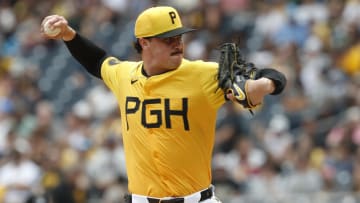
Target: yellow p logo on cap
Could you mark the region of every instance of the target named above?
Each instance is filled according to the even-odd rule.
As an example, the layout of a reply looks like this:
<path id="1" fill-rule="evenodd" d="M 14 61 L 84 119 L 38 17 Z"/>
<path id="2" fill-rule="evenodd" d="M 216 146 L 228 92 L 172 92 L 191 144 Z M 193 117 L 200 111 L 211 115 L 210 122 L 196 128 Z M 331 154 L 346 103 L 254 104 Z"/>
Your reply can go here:
<path id="1" fill-rule="evenodd" d="M 136 38 L 152 37 L 156 37 L 163 38 L 176 36 L 194 30 L 194 29 L 183 27 L 180 17 L 176 9 L 172 7 L 164 6 L 154 7 L 147 9 L 140 14 L 137 19 L 135 23 L 135 29 L 134 31 Z"/>

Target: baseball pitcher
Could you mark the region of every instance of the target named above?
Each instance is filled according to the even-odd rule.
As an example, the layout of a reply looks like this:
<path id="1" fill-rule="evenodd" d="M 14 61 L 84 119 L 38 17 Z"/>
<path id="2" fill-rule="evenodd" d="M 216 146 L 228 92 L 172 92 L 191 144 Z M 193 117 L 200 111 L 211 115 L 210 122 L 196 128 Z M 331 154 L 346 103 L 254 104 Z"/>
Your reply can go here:
<path id="1" fill-rule="evenodd" d="M 42 35 L 47 38 L 63 40 L 74 58 L 92 75 L 102 80 L 117 98 L 121 115 L 122 128 L 128 178 L 128 188 L 129 194 L 125 197 L 127 203 L 214 203 L 221 202 L 215 197 L 214 188 L 211 184 L 211 162 L 215 131 L 215 126 L 217 111 L 227 100 L 237 102 L 250 109 L 261 103 L 264 97 L 269 94 L 279 94 L 284 88 L 286 81 L 285 77 L 277 71 L 272 69 L 261 70 L 242 61 L 238 54 L 238 47 L 234 44 L 224 44 L 221 50 L 222 57 L 219 62 L 191 61 L 183 58 L 184 50 L 182 35 L 194 30 L 183 26 L 177 10 L 171 7 L 161 6 L 150 8 L 142 12 L 136 20 L 134 31 L 136 39 L 134 45 L 137 51 L 141 56 L 141 61 L 129 61 L 114 57 L 82 36 L 69 26 L 67 21 L 64 17 L 56 15 L 47 16 L 42 23 Z M 47 30 L 61 29 L 55 36 L 47 34 Z M 44 27 L 45 23 L 48 27 L 45 31 Z"/>

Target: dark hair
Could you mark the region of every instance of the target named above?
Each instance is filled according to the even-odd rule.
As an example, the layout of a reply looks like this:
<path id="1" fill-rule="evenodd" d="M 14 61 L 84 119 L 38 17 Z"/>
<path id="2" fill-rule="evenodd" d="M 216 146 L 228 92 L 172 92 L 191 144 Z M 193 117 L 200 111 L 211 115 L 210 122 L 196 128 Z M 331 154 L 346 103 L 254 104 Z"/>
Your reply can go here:
<path id="1" fill-rule="evenodd" d="M 142 48 L 139 42 L 139 39 L 135 39 L 137 40 L 133 42 L 133 47 L 136 49 L 137 53 L 141 54 L 142 52 Z M 144 39 L 150 39 L 154 37 L 152 37 L 144 37 Z"/>
<path id="2" fill-rule="evenodd" d="M 133 47 L 136 49 L 137 53 L 141 54 L 142 52 L 142 48 L 139 42 L 139 39 L 135 39 L 137 40 L 133 42 Z"/>

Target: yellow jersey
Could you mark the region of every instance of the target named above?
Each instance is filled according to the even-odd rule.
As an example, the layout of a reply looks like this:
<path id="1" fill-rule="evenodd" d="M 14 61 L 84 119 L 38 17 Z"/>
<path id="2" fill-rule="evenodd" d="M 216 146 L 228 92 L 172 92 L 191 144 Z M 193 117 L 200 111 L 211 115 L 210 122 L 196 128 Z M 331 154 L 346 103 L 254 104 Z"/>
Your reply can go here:
<path id="1" fill-rule="evenodd" d="M 225 101 L 223 90 L 218 88 L 217 76 L 218 70 L 218 64 L 214 62 L 194 61 L 183 59 L 181 64 L 177 69 L 158 75 L 147 77 L 142 73 L 143 62 L 120 61 L 114 57 L 108 57 L 102 64 L 101 73 L 102 79 L 115 95 L 118 101 L 122 125 L 122 131 L 128 178 L 128 188 L 129 192 L 140 195 L 156 197 L 165 197 L 184 196 L 206 188 L 211 184 L 211 161 L 214 141 L 216 118 L 217 111 Z"/>

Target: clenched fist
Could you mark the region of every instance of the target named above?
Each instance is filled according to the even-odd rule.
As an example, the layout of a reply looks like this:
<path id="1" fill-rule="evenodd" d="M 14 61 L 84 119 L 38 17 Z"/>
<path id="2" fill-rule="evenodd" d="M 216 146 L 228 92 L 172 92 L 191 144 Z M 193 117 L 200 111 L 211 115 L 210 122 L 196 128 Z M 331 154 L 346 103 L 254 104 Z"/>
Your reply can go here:
<path id="1" fill-rule="evenodd" d="M 50 39 L 61 39 L 65 41 L 69 41 L 73 39 L 74 38 L 76 34 L 75 30 L 71 28 L 68 24 L 68 22 L 63 16 L 55 15 L 51 15 L 44 18 L 41 24 L 41 29 L 40 31 L 43 37 Z M 52 33 L 48 31 L 55 30 L 56 30 L 57 28 L 60 32 Z"/>

